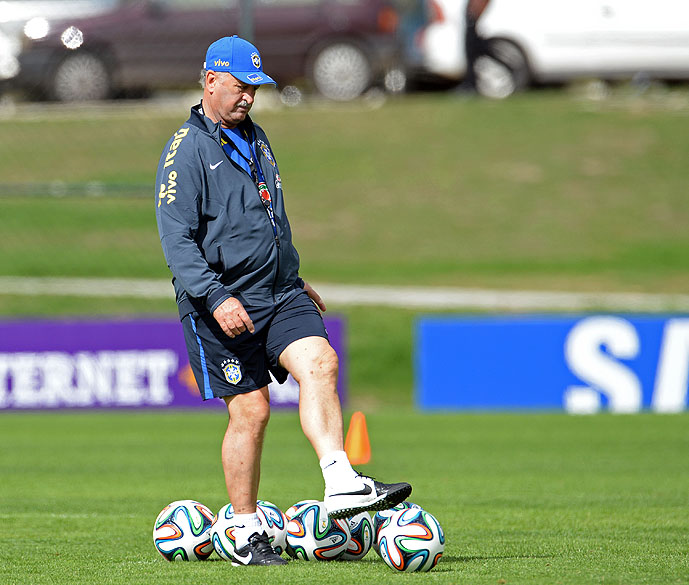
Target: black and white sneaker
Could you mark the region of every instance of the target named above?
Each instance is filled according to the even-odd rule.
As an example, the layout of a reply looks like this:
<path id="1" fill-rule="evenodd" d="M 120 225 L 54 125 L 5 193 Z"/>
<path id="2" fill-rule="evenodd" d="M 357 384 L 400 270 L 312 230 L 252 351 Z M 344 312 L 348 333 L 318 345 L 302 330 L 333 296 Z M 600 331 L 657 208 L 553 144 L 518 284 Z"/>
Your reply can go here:
<path id="1" fill-rule="evenodd" d="M 343 518 L 353 516 L 363 511 L 377 511 L 391 508 L 407 499 L 412 491 L 412 486 L 405 482 L 389 484 L 379 482 L 368 476 L 359 475 L 364 487 L 355 491 L 330 493 L 326 492 L 324 502 L 329 516 L 333 518 Z"/>
<path id="2" fill-rule="evenodd" d="M 248 544 L 237 550 L 233 550 L 233 555 L 232 566 L 266 565 L 284 565 L 289 562 L 277 554 L 272 547 L 266 532 L 256 533 L 249 537 Z"/>

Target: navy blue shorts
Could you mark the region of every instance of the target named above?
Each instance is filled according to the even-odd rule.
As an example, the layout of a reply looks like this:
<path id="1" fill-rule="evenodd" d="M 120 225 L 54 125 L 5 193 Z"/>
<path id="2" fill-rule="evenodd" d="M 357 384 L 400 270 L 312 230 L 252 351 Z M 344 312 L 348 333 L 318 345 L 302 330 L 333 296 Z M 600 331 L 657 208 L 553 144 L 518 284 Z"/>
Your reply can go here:
<path id="1" fill-rule="evenodd" d="M 298 290 L 276 305 L 261 307 L 244 306 L 254 325 L 255 331 L 252 335 L 247 331 L 234 338 L 228 337 L 210 314 L 191 313 L 182 320 L 185 339 L 191 367 L 203 399 L 230 396 L 256 390 L 270 384 L 270 372 L 280 384 L 287 378 L 288 372 L 278 364 L 279 357 L 286 347 L 296 340 L 312 336 L 328 338 L 321 314 L 304 290 Z M 238 294 L 238 300 L 243 300 Z"/>

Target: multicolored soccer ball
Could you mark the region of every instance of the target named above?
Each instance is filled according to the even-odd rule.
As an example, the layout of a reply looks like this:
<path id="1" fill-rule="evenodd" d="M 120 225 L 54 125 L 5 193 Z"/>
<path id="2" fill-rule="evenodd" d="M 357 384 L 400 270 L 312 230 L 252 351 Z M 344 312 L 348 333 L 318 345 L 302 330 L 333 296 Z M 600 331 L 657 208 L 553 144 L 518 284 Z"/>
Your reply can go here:
<path id="1" fill-rule="evenodd" d="M 233 509 L 231 504 L 227 504 L 219 510 L 211 527 L 210 533 L 211 537 L 212 545 L 219 556 L 226 561 L 232 561 L 233 557 L 232 552 L 236 549 L 234 531 L 234 516 Z"/>
<path id="2" fill-rule="evenodd" d="M 301 506 L 289 521 L 287 527 L 287 552 L 290 557 L 309 561 L 314 560 L 339 560 L 347 550 L 351 537 L 348 523 L 346 519 L 332 519 L 328 517 L 324 502 L 315 502 Z"/>
<path id="3" fill-rule="evenodd" d="M 373 518 L 373 538 L 372 547 L 379 555 L 378 540 L 378 535 L 385 522 L 397 511 L 408 509 L 422 509 L 417 504 L 405 501 L 391 508 L 377 512 Z"/>
<path id="4" fill-rule="evenodd" d="M 426 572 L 433 568 L 442 556 L 445 544 L 444 531 L 434 516 L 422 509 L 407 509 L 395 512 L 381 528 L 378 537 L 379 553 L 384 562 L 395 571 Z"/>
<path id="5" fill-rule="evenodd" d="M 153 537 L 154 545 L 158 551 L 166 560 L 171 561 L 181 560 L 186 561 L 197 561 L 207 559 L 213 551 L 213 547 L 210 534 L 211 526 L 214 520 L 214 516 L 210 509 L 195 500 L 179 500 L 171 503 L 164 508 L 156 518 L 153 530 Z"/>
<path id="6" fill-rule="evenodd" d="M 347 548 L 341 559 L 354 561 L 362 559 L 368 553 L 371 548 L 373 539 L 373 528 L 370 514 L 365 511 L 347 519 L 350 531 L 351 538 Z"/>
<path id="7" fill-rule="evenodd" d="M 282 554 L 286 549 L 287 519 L 282 511 L 271 502 L 263 500 L 257 500 L 257 514 L 261 523 L 261 529 L 265 531 L 273 548 L 277 554 Z M 213 546 L 220 557 L 229 561 L 233 560 L 232 553 L 236 548 L 236 540 L 234 534 L 234 512 L 232 504 L 227 504 L 220 509 L 211 528 L 211 537 Z"/>
<path id="8" fill-rule="evenodd" d="M 257 500 L 257 514 L 273 548 L 278 555 L 282 554 L 286 549 L 287 524 L 288 520 L 284 513 L 274 504 L 265 500 Z"/>
<path id="9" fill-rule="evenodd" d="M 285 512 L 285 515 L 288 521 L 295 515 L 300 508 L 307 504 L 318 503 L 318 500 L 308 499 L 306 500 L 302 500 L 289 507 Z"/>

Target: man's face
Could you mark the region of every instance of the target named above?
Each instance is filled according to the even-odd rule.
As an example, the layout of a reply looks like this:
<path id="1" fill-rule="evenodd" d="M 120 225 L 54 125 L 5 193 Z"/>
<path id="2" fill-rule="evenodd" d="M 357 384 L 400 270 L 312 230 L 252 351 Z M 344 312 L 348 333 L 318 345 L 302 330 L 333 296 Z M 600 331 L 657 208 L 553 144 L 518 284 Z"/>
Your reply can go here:
<path id="1" fill-rule="evenodd" d="M 229 73 L 208 71 L 206 77 L 206 89 L 208 93 L 204 100 L 204 107 L 210 105 L 213 112 L 224 128 L 234 128 L 245 119 L 254 102 L 257 86 L 245 84 Z M 205 103 L 209 100 L 210 104 Z"/>

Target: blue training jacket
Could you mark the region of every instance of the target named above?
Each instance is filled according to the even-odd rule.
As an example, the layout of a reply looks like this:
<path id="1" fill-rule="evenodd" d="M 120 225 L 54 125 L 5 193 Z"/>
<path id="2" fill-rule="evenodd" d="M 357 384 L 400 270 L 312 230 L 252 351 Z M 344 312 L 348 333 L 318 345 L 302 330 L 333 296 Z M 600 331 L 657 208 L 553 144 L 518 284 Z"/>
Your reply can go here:
<path id="1" fill-rule="evenodd" d="M 156 216 L 162 247 L 169 267 L 173 275 L 173 283 L 181 319 L 192 311 L 212 313 L 226 298 L 237 296 L 243 304 L 250 306 L 266 306 L 278 302 L 286 295 L 304 286 L 299 276 L 299 256 L 292 243 L 292 235 L 285 209 L 281 181 L 274 155 L 264 131 L 248 117 L 240 126 L 253 139 L 253 146 L 272 199 L 277 236 L 252 175 L 229 158 L 222 147 L 222 127 L 203 115 L 200 104 L 192 108 L 190 118 L 171 138 L 165 146 L 158 167 L 156 181 Z"/>

